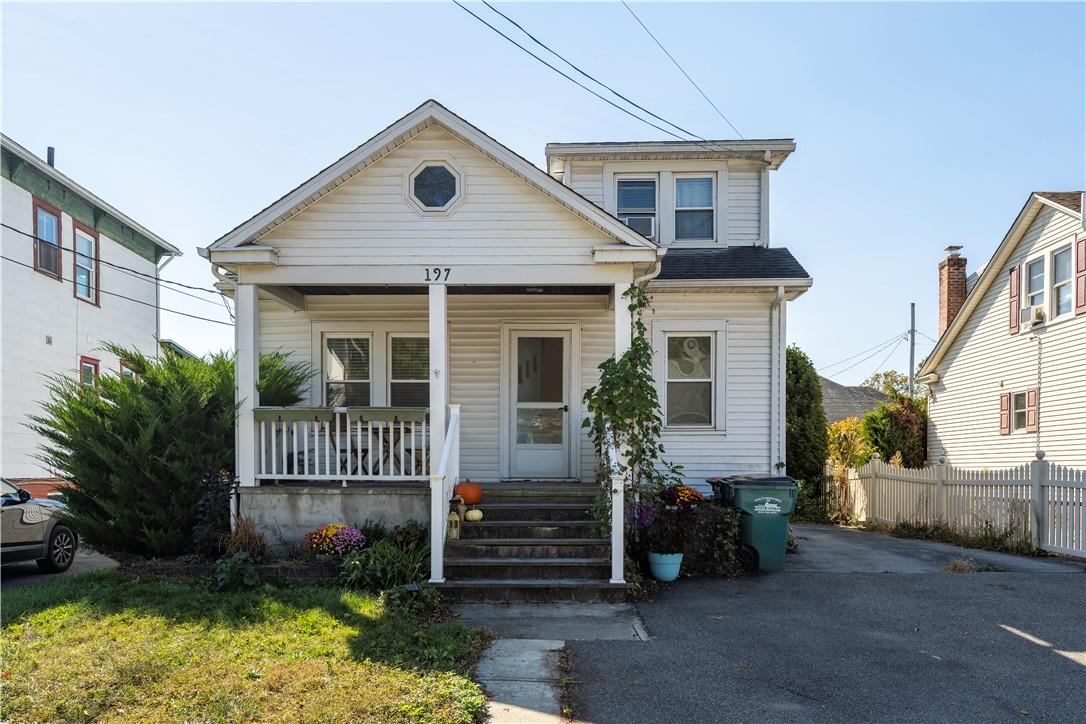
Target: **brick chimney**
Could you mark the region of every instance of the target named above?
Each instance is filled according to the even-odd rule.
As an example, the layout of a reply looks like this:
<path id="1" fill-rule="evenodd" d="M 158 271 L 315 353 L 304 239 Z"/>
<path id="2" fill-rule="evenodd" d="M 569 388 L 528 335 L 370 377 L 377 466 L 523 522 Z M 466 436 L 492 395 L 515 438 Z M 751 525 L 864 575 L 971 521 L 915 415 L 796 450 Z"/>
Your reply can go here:
<path id="1" fill-rule="evenodd" d="M 940 337 L 945 332 L 964 303 L 966 296 L 966 268 L 967 260 L 958 253 L 962 247 L 953 245 L 945 248 L 949 255 L 939 263 L 939 293 L 938 332 Z"/>

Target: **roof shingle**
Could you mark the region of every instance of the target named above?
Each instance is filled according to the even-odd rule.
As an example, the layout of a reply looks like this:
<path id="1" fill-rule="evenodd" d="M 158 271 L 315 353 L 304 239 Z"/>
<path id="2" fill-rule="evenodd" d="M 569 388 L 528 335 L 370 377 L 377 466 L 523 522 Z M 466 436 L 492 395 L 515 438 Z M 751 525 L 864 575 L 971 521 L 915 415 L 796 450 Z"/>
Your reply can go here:
<path id="1" fill-rule="evenodd" d="M 1082 200 L 1083 192 L 1079 191 L 1069 192 L 1043 192 L 1039 191 L 1034 194 L 1043 198 L 1054 202 L 1077 213 L 1082 213 Z"/>
<path id="2" fill-rule="evenodd" d="M 738 246 L 715 249 L 688 248 L 670 248 L 664 258 L 658 280 L 718 280 L 761 279 L 807 279 L 811 277 L 794 257 L 788 249 L 747 246 Z"/>

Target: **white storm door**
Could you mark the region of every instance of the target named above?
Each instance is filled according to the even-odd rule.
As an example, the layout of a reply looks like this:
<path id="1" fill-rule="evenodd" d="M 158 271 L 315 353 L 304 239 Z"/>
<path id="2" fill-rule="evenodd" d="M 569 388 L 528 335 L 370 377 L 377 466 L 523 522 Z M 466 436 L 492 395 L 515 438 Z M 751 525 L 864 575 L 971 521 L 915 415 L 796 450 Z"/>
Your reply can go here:
<path id="1" fill-rule="evenodd" d="M 511 333 L 510 409 L 510 476 L 514 478 L 568 478 L 571 440 L 569 405 L 570 383 L 571 335 L 569 331 L 515 331 Z"/>

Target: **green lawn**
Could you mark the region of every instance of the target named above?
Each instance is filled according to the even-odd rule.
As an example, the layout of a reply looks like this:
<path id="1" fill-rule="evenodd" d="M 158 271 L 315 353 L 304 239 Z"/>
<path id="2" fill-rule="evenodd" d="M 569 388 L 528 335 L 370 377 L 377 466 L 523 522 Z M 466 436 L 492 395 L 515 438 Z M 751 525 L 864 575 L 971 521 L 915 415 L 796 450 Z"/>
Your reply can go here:
<path id="1" fill-rule="evenodd" d="M 481 635 L 455 623 L 428 624 L 386 611 L 377 597 L 322 587 L 265 588 L 252 592 L 220 593 L 201 583 L 158 580 L 127 582 L 114 571 L 60 579 L 42 585 L 4 591 L 2 605 L 2 671 L 0 675 L 0 721 L 242 721 L 281 722 L 408 721 L 469 722 L 482 719 L 486 703 L 480 690 L 468 677 L 483 642 Z"/>

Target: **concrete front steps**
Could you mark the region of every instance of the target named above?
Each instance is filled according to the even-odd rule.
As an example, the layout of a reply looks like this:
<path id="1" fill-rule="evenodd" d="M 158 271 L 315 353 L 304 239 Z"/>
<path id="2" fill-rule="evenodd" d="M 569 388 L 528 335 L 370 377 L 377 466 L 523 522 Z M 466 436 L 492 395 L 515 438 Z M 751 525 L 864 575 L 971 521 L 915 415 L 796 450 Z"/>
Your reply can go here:
<path id="1" fill-rule="evenodd" d="M 504 483 L 484 486 L 484 501 L 478 506 L 486 515 L 482 522 L 463 522 L 461 540 L 446 543 L 445 557 L 445 583 L 441 585 L 443 594 L 456 602 L 501 602 L 622 601 L 625 597 L 625 586 L 610 584 L 610 545 L 608 531 L 593 518 L 592 507 L 597 495 L 597 487 L 589 484 L 551 483 Z"/>

